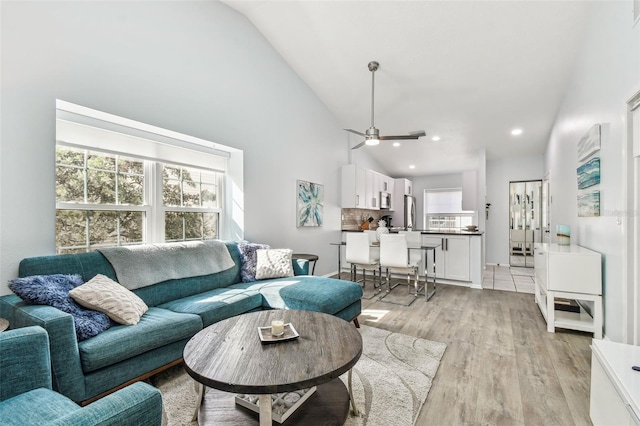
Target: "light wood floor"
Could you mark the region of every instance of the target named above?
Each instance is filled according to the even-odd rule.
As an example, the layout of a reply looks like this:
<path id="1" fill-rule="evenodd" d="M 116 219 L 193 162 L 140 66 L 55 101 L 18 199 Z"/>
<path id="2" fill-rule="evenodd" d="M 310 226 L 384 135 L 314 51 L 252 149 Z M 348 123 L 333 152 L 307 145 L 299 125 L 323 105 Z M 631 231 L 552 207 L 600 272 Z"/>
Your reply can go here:
<path id="1" fill-rule="evenodd" d="M 547 332 L 545 322 L 531 294 L 492 290 L 476 290 L 452 285 L 438 285 L 437 292 L 428 303 L 421 297 L 408 307 L 377 301 L 378 297 L 363 301 L 363 311 L 359 323 L 445 343 L 448 345 L 427 400 L 418 418 L 417 425 L 589 425 L 590 345 L 592 334 L 568 331 Z M 406 288 L 398 287 L 392 292 L 404 292 Z M 348 274 L 342 274 L 343 278 L 348 279 Z"/>

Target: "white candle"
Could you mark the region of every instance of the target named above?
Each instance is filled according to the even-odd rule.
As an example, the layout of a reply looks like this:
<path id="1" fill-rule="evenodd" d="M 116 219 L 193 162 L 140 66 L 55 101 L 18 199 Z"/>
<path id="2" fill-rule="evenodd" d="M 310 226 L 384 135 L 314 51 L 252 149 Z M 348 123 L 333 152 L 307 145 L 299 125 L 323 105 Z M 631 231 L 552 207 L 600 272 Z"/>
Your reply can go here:
<path id="1" fill-rule="evenodd" d="M 273 320 L 271 324 L 272 334 L 272 335 L 276 336 L 280 336 L 284 334 L 284 324 L 283 320 Z"/>

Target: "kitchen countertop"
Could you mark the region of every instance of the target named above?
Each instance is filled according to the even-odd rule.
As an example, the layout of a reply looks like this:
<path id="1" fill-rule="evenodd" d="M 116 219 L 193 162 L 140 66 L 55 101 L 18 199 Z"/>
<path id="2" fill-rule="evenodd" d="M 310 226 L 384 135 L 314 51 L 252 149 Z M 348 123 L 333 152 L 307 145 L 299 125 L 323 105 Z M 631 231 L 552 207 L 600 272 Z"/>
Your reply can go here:
<path id="1" fill-rule="evenodd" d="M 476 231 L 470 232 L 472 231 L 458 230 L 425 230 L 415 229 L 412 231 L 419 232 L 422 234 L 427 234 L 450 235 L 482 235 L 485 233 L 482 231 Z M 343 232 L 362 232 L 362 230 L 358 229 L 342 229 Z M 396 233 L 400 230 L 396 229 L 391 229 L 389 233 Z"/>

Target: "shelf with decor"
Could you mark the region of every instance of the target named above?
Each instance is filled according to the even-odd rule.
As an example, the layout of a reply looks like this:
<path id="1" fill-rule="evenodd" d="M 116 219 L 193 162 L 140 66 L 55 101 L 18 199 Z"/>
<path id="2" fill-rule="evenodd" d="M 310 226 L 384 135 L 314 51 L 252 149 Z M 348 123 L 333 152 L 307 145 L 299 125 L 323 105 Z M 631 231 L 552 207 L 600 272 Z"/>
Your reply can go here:
<path id="1" fill-rule="evenodd" d="M 547 331 L 554 332 L 556 328 L 569 329 L 593 333 L 596 339 L 602 339 L 603 316 L 602 299 L 601 254 L 577 245 L 563 245 L 543 243 L 536 243 L 534 248 L 535 258 L 535 300 L 547 324 Z M 573 312 L 557 308 L 556 304 L 559 299 L 576 301 L 577 309 Z"/>

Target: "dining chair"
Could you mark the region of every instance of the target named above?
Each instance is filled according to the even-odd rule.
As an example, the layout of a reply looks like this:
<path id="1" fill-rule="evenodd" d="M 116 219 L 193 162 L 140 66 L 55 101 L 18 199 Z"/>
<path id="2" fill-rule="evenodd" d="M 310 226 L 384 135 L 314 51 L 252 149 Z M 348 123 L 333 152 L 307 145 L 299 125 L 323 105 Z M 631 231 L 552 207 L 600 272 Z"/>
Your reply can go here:
<path id="1" fill-rule="evenodd" d="M 381 270 L 379 262 L 379 252 L 377 247 L 372 247 L 372 243 L 370 233 L 360 232 L 346 233 L 346 251 L 345 260 L 351 264 L 351 280 L 355 282 L 361 282 L 364 288 L 366 284 L 366 271 L 373 271 L 373 288 L 379 288 L 381 281 Z M 357 269 L 362 268 L 363 277 L 361 281 L 357 281 Z M 378 273 L 378 286 L 376 286 L 376 270 Z"/>
<path id="2" fill-rule="evenodd" d="M 420 260 L 414 256 L 413 260 L 409 252 L 409 248 L 407 240 L 407 234 L 384 234 L 380 235 L 380 264 L 382 268 L 386 268 L 386 275 L 387 293 L 398 285 L 391 287 L 390 282 L 390 274 L 393 273 L 407 274 L 407 286 L 408 292 L 411 285 L 411 276 L 414 275 L 414 286 L 417 294 L 418 290 L 419 270 Z"/>

